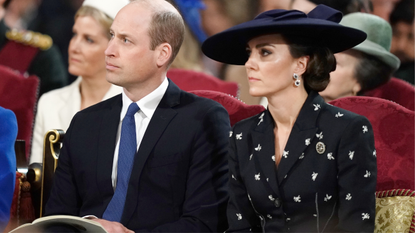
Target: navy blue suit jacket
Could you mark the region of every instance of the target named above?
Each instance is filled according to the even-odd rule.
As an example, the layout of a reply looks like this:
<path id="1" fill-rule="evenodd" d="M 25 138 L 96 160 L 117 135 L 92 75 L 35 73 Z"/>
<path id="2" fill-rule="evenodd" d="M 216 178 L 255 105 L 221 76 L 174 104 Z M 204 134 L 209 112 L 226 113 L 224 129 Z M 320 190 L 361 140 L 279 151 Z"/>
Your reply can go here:
<path id="1" fill-rule="evenodd" d="M 132 230 L 140 231 L 190 232 L 222 231 L 226 229 L 226 206 L 228 195 L 226 190 L 227 178 L 227 150 L 230 127 L 228 112 L 218 103 L 180 90 L 174 83 L 169 80 L 169 86 L 150 122 L 134 160 L 125 206 L 121 221 L 123 225 Z M 93 214 L 101 218 L 114 193 L 111 181 L 111 176 L 117 132 L 122 104 L 122 97 L 119 95 L 79 112 L 75 115 L 67 132 L 55 174 L 50 198 L 46 206 L 46 215 L 63 214 L 81 216 Z"/>

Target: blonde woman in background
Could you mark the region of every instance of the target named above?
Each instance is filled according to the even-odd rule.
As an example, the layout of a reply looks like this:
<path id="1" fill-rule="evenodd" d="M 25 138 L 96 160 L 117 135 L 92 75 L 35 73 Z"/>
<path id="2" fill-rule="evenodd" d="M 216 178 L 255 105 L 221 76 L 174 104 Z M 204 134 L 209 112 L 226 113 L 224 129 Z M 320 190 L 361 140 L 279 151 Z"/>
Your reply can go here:
<path id="1" fill-rule="evenodd" d="M 42 163 L 43 145 L 44 136 L 49 129 L 60 129 L 67 130 L 73 116 L 79 111 L 92 105 L 121 93 L 121 88 L 110 84 L 106 79 L 105 51 L 110 38 L 109 29 L 118 11 L 130 1 L 126 0 L 85 0 L 81 8 L 77 11 L 73 28 L 73 36 L 70 42 L 68 50 L 69 58 L 69 73 L 79 76 L 73 83 L 65 87 L 45 93 L 39 100 L 35 124 L 31 154 L 30 163 Z"/>

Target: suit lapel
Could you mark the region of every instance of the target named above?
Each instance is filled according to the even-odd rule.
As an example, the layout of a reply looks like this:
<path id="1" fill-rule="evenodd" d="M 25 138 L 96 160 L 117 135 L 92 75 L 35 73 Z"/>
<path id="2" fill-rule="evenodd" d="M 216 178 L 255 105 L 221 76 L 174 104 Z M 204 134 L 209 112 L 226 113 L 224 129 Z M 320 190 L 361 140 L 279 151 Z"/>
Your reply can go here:
<path id="1" fill-rule="evenodd" d="M 123 223 L 128 223 L 136 209 L 139 194 L 138 191 L 139 182 L 143 168 L 151 152 L 159 139 L 177 113 L 172 107 L 177 106 L 180 102 L 180 94 L 181 90 L 173 83 L 169 79 L 169 85 L 152 118 L 147 128 L 139 149 L 135 157 L 133 166 L 132 175 L 130 178 L 126 200 L 128 200 L 128 205 L 125 205 L 123 215 L 121 221 Z"/>
<path id="2" fill-rule="evenodd" d="M 103 118 L 100 129 L 99 140 L 98 153 L 97 168 L 96 166 L 98 184 L 104 203 L 108 204 L 112 197 L 114 191 L 113 190 L 111 177 L 113 165 L 114 152 L 116 144 L 116 137 L 120 120 L 120 114 L 122 106 L 122 98 L 119 94 L 104 110 L 103 114 Z"/>
<path id="3" fill-rule="evenodd" d="M 256 166 L 256 172 L 260 172 L 260 179 L 265 179 L 266 182 L 262 182 L 271 189 L 274 193 L 278 193 L 275 159 L 275 150 L 274 135 L 273 130 L 274 126 L 273 119 L 268 110 L 260 115 L 256 128 L 252 132 L 251 137 L 253 148 L 251 153 L 255 156 Z"/>
<path id="4" fill-rule="evenodd" d="M 298 117 L 293 127 L 288 140 L 286 146 L 284 150 L 284 154 L 278 167 L 278 181 L 280 185 L 286 176 L 297 162 L 307 156 L 304 152 L 311 143 L 316 135 L 318 128 L 316 124 L 317 120 L 322 108 L 325 104 L 324 100 L 315 92 L 310 92 L 306 101 L 301 109 Z"/>
<path id="5" fill-rule="evenodd" d="M 316 132 L 317 132 L 317 128 L 313 128 L 305 130 L 302 130 L 297 127 L 293 127 L 291 133 L 284 151 L 284 154 L 279 165 L 278 170 L 278 178 L 279 184 L 281 184 L 290 170 L 294 166 L 296 162 L 302 159 L 306 156 L 304 152 L 308 145 L 306 142 L 306 140 L 311 142 L 315 136 Z"/>

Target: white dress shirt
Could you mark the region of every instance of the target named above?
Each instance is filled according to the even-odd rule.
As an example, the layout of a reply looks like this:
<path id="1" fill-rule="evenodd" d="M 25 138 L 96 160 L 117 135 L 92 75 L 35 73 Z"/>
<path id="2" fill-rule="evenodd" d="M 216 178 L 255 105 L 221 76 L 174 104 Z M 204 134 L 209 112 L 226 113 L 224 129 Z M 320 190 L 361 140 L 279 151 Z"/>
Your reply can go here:
<path id="1" fill-rule="evenodd" d="M 136 102 L 140 109 L 134 116 L 135 118 L 136 132 L 137 146 L 137 150 L 139 148 L 145 132 L 154 113 L 165 93 L 168 87 L 168 81 L 166 77 L 161 85 L 152 92 Z M 123 89 L 122 94 L 122 109 L 120 115 L 120 120 L 117 133 L 116 145 L 114 153 L 113 167 L 112 172 L 112 185 L 115 191 L 117 180 L 118 157 L 119 151 L 120 137 L 122 122 L 127 112 L 129 106 L 133 101 L 129 99 L 126 95 Z"/>

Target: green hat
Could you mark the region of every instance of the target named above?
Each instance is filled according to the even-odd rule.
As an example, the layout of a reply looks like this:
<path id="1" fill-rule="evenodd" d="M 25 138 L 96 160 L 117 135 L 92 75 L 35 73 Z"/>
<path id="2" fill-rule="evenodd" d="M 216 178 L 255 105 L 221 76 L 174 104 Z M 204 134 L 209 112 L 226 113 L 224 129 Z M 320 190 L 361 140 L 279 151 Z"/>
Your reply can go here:
<path id="1" fill-rule="evenodd" d="M 392 29 L 389 23 L 383 19 L 377 16 L 372 14 L 356 12 L 344 16 L 340 23 L 342 25 L 358 29 L 363 31 L 367 34 L 367 38 L 363 42 L 352 48 L 352 49 L 357 50 L 362 52 L 373 56 L 379 59 L 395 70 L 399 68 L 400 64 L 400 60 L 396 56 L 389 52 L 391 44 L 392 36 Z"/>

